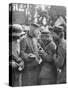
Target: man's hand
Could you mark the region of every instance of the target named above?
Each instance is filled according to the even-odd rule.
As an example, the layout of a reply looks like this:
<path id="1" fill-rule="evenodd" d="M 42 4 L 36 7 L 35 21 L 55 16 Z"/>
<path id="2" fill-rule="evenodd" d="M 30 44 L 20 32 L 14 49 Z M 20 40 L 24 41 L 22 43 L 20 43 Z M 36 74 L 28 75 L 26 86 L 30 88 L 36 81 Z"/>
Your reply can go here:
<path id="1" fill-rule="evenodd" d="M 40 50 L 39 53 L 39 55 L 45 55 L 46 57 L 47 53 L 43 50 Z"/>
<path id="2" fill-rule="evenodd" d="M 24 66 L 24 61 L 21 61 L 19 64 L 19 66 Z"/>
<path id="3" fill-rule="evenodd" d="M 23 60 L 19 57 L 18 56 L 18 61 L 22 61 Z"/>
<path id="4" fill-rule="evenodd" d="M 30 58 L 36 58 L 36 55 L 31 53 L 27 56 Z"/>
<path id="5" fill-rule="evenodd" d="M 20 71 L 24 69 L 24 61 L 22 61 L 19 63 L 19 67 L 18 70 Z"/>
<path id="6" fill-rule="evenodd" d="M 17 65 L 15 61 L 12 61 L 12 66 L 13 68 L 17 68 Z"/>

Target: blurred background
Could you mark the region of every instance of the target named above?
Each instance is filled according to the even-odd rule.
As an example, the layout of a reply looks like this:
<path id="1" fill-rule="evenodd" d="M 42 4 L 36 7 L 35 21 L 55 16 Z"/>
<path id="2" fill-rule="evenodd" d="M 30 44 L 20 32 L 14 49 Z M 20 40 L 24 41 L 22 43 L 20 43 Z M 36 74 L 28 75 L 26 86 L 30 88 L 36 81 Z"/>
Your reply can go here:
<path id="1" fill-rule="evenodd" d="M 63 6 L 53 6 L 47 5 L 33 4 L 24 4 L 20 3 L 16 4 L 18 3 L 12 3 L 14 4 L 9 4 L 9 24 L 13 23 L 14 24 L 19 24 L 24 25 L 22 24 L 27 25 L 28 25 L 32 22 L 34 22 L 34 21 L 38 23 L 39 21 L 39 23 L 43 22 L 39 19 L 42 19 L 40 18 L 45 16 L 43 15 L 46 13 L 48 13 L 48 15 L 49 19 L 53 21 L 54 22 L 58 16 L 60 16 L 64 17 L 65 21 L 66 19 L 66 8 Z"/>

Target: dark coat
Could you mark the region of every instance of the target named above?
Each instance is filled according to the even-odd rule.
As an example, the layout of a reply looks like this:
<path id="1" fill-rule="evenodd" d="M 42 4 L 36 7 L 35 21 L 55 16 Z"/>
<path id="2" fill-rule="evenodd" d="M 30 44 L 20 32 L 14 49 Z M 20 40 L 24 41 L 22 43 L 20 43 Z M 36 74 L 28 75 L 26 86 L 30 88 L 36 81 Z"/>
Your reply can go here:
<path id="1" fill-rule="evenodd" d="M 44 54 L 43 56 L 43 53 L 41 57 L 43 58 L 43 64 L 41 66 L 40 78 L 42 79 L 51 80 L 49 79 L 54 80 L 56 81 L 57 76 L 57 72 L 56 67 L 53 60 L 53 56 L 55 49 L 55 43 L 52 41 L 46 41 L 49 42 L 45 47 L 44 41 L 43 43 L 41 40 L 40 44 L 43 48 L 46 54 L 47 55 Z M 50 83 L 49 82 L 49 84 L 50 84 Z"/>
<path id="2" fill-rule="evenodd" d="M 58 72 L 58 81 L 56 82 L 61 83 L 65 83 L 66 81 L 66 41 L 64 40 L 62 40 L 59 44 L 58 46 L 57 55 L 54 56 L 54 60 L 57 68 L 61 70 L 61 72 Z"/>

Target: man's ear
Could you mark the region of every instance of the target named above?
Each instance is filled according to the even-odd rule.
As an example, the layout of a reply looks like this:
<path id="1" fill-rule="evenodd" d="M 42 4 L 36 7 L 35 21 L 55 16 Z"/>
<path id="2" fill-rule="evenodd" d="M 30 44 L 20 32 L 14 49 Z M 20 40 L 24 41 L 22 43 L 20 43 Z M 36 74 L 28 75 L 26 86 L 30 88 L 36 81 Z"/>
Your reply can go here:
<path id="1" fill-rule="evenodd" d="M 63 32 L 59 34 L 59 37 L 62 38 L 64 37 L 64 32 Z"/>

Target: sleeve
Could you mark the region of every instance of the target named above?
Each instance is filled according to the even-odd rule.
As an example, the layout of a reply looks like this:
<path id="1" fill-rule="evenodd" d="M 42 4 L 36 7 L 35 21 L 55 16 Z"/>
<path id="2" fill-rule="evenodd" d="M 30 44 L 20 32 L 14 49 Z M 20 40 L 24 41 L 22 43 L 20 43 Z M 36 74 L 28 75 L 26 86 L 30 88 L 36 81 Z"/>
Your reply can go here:
<path id="1" fill-rule="evenodd" d="M 26 47 L 26 42 L 24 38 L 20 41 L 20 57 L 23 59 L 27 60 L 28 56 L 28 55 L 29 54 L 25 53 Z"/>
<path id="2" fill-rule="evenodd" d="M 20 56 L 24 61 L 25 62 L 31 62 L 33 60 L 29 59 L 28 53 L 25 52 L 27 45 L 27 43 L 24 37 L 20 42 Z"/>
<path id="3" fill-rule="evenodd" d="M 53 55 L 51 50 L 47 51 L 43 51 L 41 55 L 40 55 L 43 60 L 46 61 L 51 62 L 53 58 Z"/>
<path id="4" fill-rule="evenodd" d="M 45 56 L 45 60 L 49 61 L 47 62 L 52 62 L 53 60 L 53 54 L 55 53 L 56 47 L 56 46 L 54 42 L 51 42 L 48 46 L 46 50 L 44 51 L 48 54 Z"/>
<path id="5" fill-rule="evenodd" d="M 63 66 L 65 58 L 65 51 L 60 45 L 58 48 L 58 55 L 55 55 L 54 58 L 55 63 L 58 68 L 59 66 L 59 68 Z"/>
<path id="6" fill-rule="evenodd" d="M 45 56 L 46 60 L 46 61 L 51 62 L 52 62 L 53 58 L 53 55 L 51 50 L 50 49 L 47 53 L 46 58 Z"/>

